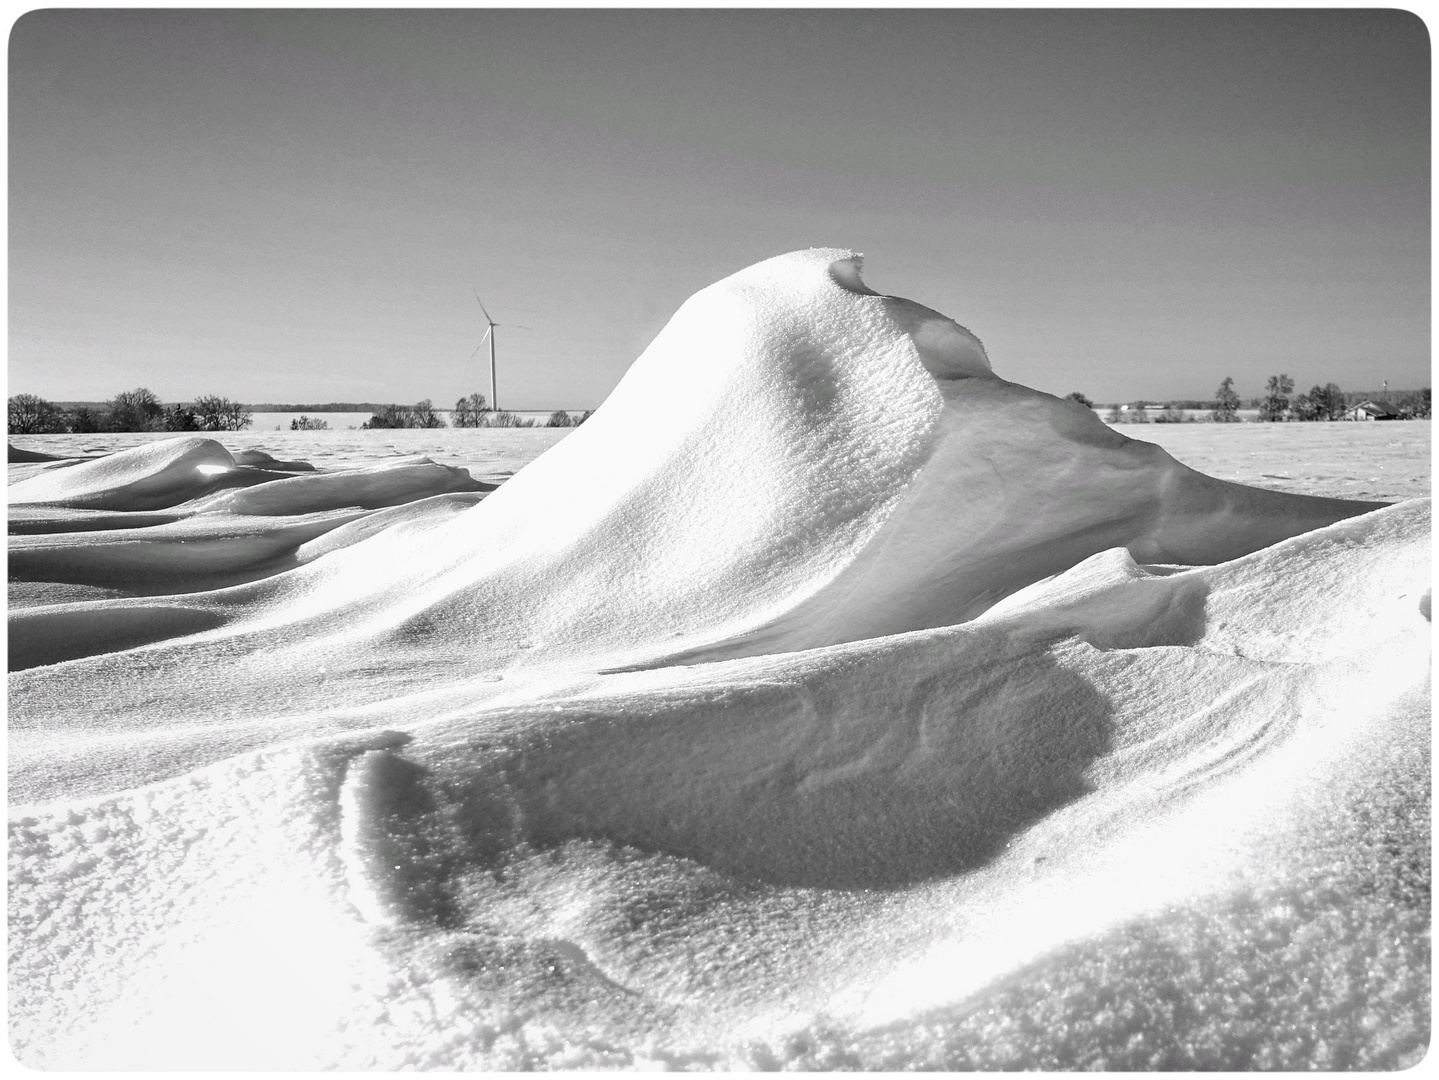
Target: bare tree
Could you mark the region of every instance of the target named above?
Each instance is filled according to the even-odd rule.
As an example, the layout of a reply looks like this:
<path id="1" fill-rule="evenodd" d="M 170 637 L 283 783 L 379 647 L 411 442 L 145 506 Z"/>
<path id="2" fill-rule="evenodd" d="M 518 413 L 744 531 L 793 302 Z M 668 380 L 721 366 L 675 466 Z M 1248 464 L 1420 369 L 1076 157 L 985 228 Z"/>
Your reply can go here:
<path id="1" fill-rule="evenodd" d="M 1322 387 L 1316 386 L 1312 388 L 1308 396 L 1315 410 L 1316 419 L 1329 420 L 1336 420 L 1343 416 L 1346 409 L 1345 397 L 1340 387 L 1335 382 L 1329 382 Z"/>
<path id="2" fill-rule="evenodd" d="M 8 398 L 8 429 L 10 434 L 36 434 L 59 433 L 66 431 L 64 412 L 52 402 L 34 395 L 22 393 Z"/>
<path id="3" fill-rule="evenodd" d="M 481 416 L 488 411 L 488 404 L 485 395 L 480 393 L 472 393 L 468 397 L 459 399 L 456 404 L 451 417 L 451 424 L 455 427 L 477 427 L 482 426 Z"/>
<path id="4" fill-rule="evenodd" d="M 164 409 L 158 398 L 148 389 L 142 387 L 117 394 L 110 402 L 110 426 L 114 431 L 133 432 L 164 430 Z"/>
<path id="5" fill-rule="evenodd" d="M 423 399 L 413 407 L 412 412 L 415 421 L 413 426 L 427 429 L 447 427 L 446 423 L 436 412 L 430 399 Z"/>
<path id="6" fill-rule="evenodd" d="M 208 431 L 237 431 L 249 426 L 252 420 L 252 414 L 244 405 L 219 396 L 207 395 L 196 399 L 193 405 L 200 429 Z"/>
<path id="7" fill-rule="evenodd" d="M 1286 373 L 1270 377 L 1266 385 L 1266 393 L 1260 404 L 1259 419 L 1266 421 L 1280 421 L 1289 408 L 1289 394 L 1294 390 L 1294 381 Z"/>
<path id="8" fill-rule="evenodd" d="M 1226 377 L 1222 382 L 1216 392 L 1216 405 L 1211 414 L 1211 419 L 1216 422 L 1237 422 L 1238 418 L 1237 413 L 1241 403 L 1241 399 L 1233 389 L 1234 381 L 1232 377 Z"/>

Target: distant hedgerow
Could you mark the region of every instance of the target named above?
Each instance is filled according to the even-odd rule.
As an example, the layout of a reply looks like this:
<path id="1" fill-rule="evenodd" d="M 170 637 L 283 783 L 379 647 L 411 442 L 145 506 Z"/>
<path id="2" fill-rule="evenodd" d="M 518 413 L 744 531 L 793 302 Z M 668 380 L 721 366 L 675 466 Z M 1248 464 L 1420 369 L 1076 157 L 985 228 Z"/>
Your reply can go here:
<path id="1" fill-rule="evenodd" d="M 360 426 L 364 429 L 439 428 L 447 426 L 444 420 L 438 414 L 429 399 L 425 399 L 413 406 L 395 405 L 381 405 L 368 420 Z"/>
<path id="2" fill-rule="evenodd" d="M 512 412 L 496 410 L 484 413 L 478 426 L 497 428 L 517 428 L 534 426 L 532 421 L 523 419 Z"/>

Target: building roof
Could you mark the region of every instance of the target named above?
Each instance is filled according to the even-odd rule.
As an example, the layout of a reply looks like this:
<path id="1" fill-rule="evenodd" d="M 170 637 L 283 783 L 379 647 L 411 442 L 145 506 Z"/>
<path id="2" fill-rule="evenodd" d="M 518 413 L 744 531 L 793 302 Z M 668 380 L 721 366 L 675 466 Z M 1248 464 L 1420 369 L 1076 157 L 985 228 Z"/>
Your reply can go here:
<path id="1" fill-rule="evenodd" d="M 1377 416 L 1384 416 L 1397 415 L 1392 409 L 1385 405 L 1378 404 L 1371 401 L 1365 401 L 1350 407 L 1346 412 L 1355 413 L 1360 411 L 1364 411 Z"/>

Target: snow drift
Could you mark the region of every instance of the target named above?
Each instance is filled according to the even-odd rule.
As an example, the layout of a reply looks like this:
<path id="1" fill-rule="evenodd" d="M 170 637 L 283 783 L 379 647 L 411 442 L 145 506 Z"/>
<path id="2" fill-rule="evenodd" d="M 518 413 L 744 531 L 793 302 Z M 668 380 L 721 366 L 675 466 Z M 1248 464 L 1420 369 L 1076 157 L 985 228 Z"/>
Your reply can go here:
<path id="1" fill-rule="evenodd" d="M 814 249 L 760 263 L 692 296 L 587 423 L 496 490 L 425 458 L 329 473 L 183 438 L 82 462 L 43 462 L 10 489 L 11 1042 L 22 1062 L 49 1068 L 250 1067 L 1400 1067 L 1421 1056 L 1428 1041 L 1428 503 L 1365 504 L 1260 491 L 1211 479 L 1105 427 L 1086 409 L 998 378 L 979 339 L 938 312 L 866 288 L 853 252 Z"/>

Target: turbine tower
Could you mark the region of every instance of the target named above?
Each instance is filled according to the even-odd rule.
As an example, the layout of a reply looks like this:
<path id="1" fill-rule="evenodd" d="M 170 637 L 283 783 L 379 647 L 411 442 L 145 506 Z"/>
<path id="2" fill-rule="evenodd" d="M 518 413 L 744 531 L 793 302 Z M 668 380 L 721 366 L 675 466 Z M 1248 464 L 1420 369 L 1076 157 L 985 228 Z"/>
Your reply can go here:
<path id="1" fill-rule="evenodd" d="M 476 290 L 474 294 L 487 323 L 487 329 L 471 356 L 472 359 L 488 338 L 489 347 L 490 383 L 491 387 L 490 408 L 498 413 L 499 409 L 497 399 L 495 342 L 494 331 L 497 326 L 506 324 L 498 324 L 490 316 L 479 297 Z M 532 329 L 528 327 L 516 325 L 517 329 Z"/>

